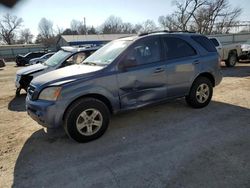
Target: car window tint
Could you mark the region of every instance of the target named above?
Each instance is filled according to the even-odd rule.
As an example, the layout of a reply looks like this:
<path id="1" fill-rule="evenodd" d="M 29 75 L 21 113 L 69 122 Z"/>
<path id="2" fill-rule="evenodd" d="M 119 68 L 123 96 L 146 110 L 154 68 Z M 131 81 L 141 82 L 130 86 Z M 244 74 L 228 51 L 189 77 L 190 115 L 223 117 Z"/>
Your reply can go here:
<path id="1" fill-rule="evenodd" d="M 207 37 L 203 36 L 192 36 L 191 38 L 195 41 L 205 49 L 209 52 L 217 52 L 215 46 Z"/>
<path id="2" fill-rule="evenodd" d="M 160 43 L 158 39 L 148 39 L 150 40 L 143 41 L 139 41 L 130 51 L 127 56 L 126 59 L 135 59 L 137 65 L 141 65 L 145 64 L 152 63 L 160 61 Z"/>
<path id="3" fill-rule="evenodd" d="M 193 47 L 192 47 L 185 41 L 181 39 L 173 37 L 167 37 L 163 38 L 165 49 L 166 58 L 169 59 L 173 59 L 186 57 L 193 56 L 197 54 Z"/>
<path id="4" fill-rule="evenodd" d="M 66 60 L 66 64 L 69 65 L 76 64 L 80 64 L 85 58 L 86 60 L 86 56 L 87 57 L 85 52 L 81 52 L 79 53 L 78 53 L 72 56 Z"/>
<path id="5" fill-rule="evenodd" d="M 219 45 L 218 41 L 214 38 L 209 39 L 211 40 L 216 47 L 220 46 Z"/>

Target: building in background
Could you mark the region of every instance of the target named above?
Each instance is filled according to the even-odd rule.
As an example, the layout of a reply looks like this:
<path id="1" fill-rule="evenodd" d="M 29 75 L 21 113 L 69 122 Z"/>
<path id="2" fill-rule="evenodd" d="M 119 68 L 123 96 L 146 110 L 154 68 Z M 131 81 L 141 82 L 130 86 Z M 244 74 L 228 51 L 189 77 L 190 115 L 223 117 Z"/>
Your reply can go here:
<path id="1" fill-rule="evenodd" d="M 130 34 L 99 34 L 95 35 L 61 35 L 57 42 L 57 47 L 58 49 L 63 46 L 84 46 L 86 45 L 97 46 L 101 45 L 106 44 L 106 43 L 119 38 L 130 36 L 133 36 Z"/>

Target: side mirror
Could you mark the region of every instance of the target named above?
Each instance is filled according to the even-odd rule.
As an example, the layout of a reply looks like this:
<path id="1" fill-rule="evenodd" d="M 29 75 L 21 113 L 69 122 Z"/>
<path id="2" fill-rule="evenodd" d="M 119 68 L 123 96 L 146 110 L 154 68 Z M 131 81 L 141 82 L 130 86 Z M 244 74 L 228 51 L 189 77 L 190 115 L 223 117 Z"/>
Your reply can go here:
<path id="1" fill-rule="evenodd" d="M 121 65 L 122 66 L 120 66 L 122 70 L 127 70 L 125 69 L 131 68 L 137 66 L 137 62 L 135 58 L 131 58 L 124 60 Z"/>

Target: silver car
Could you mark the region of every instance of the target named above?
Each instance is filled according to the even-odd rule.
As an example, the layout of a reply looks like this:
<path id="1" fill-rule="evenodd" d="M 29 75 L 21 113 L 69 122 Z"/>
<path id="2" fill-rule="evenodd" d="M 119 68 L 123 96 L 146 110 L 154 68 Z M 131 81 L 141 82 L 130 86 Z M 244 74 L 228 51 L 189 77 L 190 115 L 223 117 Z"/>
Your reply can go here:
<path id="1" fill-rule="evenodd" d="M 29 65 L 32 65 L 45 62 L 45 61 L 51 57 L 51 56 L 55 54 L 55 52 L 50 52 L 40 57 L 31 59 L 29 61 Z"/>

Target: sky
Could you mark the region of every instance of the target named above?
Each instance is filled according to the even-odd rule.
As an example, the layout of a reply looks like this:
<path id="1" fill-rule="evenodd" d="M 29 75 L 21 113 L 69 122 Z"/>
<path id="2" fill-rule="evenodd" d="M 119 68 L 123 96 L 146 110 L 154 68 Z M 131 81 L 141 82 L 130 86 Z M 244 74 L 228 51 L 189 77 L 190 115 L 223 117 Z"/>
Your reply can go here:
<path id="1" fill-rule="evenodd" d="M 84 17 L 86 18 L 86 22 L 87 26 L 100 26 L 110 15 L 114 15 L 120 17 L 125 22 L 129 22 L 133 24 L 140 23 L 148 19 L 151 19 L 158 23 L 158 17 L 164 15 L 171 14 L 174 10 L 175 7 L 173 5 L 172 0 L 21 0 L 14 8 L 10 9 L 0 5 L 0 17 L 4 14 L 9 13 L 17 16 L 23 18 L 23 28 L 29 28 L 34 35 L 38 35 L 38 24 L 40 20 L 44 17 L 52 21 L 55 28 L 58 27 L 65 29 L 70 27 L 70 23 L 72 19 L 79 20 L 83 21 Z M 249 9 L 250 5 L 250 0 L 229 0 L 230 4 L 234 7 L 240 7 L 244 10 L 240 17 L 240 20 L 245 21 L 250 21 L 250 13 Z"/>

